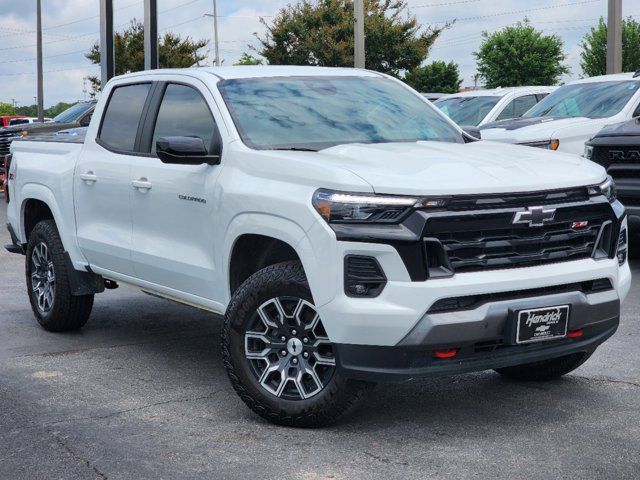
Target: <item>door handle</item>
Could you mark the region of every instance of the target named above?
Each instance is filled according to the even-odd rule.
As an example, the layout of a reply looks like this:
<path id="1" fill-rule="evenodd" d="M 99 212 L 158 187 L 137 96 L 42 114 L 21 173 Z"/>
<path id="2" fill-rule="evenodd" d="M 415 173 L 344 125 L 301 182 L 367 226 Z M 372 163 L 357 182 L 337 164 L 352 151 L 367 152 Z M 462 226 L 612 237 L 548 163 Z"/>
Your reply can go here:
<path id="1" fill-rule="evenodd" d="M 96 182 L 98 178 L 92 171 L 88 171 L 88 172 L 80 174 L 79 176 L 81 180 L 82 180 L 89 184 L 92 184 Z"/>
<path id="2" fill-rule="evenodd" d="M 133 180 L 132 183 L 133 187 L 139 190 L 143 191 L 147 191 L 151 189 L 152 188 L 152 184 L 144 177 L 141 178 L 137 180 Z"/>

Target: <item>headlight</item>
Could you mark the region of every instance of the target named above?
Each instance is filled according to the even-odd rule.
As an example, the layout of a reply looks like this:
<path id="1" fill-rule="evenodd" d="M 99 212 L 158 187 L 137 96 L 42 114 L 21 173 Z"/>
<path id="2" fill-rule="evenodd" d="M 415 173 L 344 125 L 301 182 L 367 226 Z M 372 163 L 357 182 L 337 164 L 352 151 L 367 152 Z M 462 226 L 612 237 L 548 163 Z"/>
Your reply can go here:
<path id="1" fill-rule="evenodd" d="M 589 160 L 591 160 L 593 157 L 594 147 L 589 145 L 585 145 L 584 150 L 583 157 Z"/>
<path id="2" fill-rule="evenodd" d="M 560 142 L 558 139 L 551 139 L 553 140 L 545 141 L 528 142 L 520 143 L 519 145 L 539 148 L 543 148 L 555 151 L 559 148 Z"/>
<path id="3" fill-rule="evenodd" d="M 588 188 L 589 194 L 591 196 L 604 195 L 610 202 L 614 202 L 617 198 L 617 194 L 615 182 L 611 176 L 607 176 L 607 179 L 602 183 L 596 186 L 592 186 Z"/>
<path id="4" fill-rule="evenodd" d="M 312 203 L 317 212 L 329 223 L 397 223 L 410 211 L 414 208 L 432 208 L 444 205 L 445 200 L 437 199 L 424 199 L 419 197 L 395 196 L 343 192 L 321 189 L 314 193 Z"/>

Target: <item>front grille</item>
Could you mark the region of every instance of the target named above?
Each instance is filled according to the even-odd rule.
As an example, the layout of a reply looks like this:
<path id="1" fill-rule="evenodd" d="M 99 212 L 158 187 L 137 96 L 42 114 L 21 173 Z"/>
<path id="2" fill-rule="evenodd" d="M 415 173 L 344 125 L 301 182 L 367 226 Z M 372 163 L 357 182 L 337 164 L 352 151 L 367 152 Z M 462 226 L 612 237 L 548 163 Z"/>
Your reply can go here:
<path id="1" fill-rule="evenodd" d="M 592 160 L 603 166 L 616 182 L 618 191 L 618 197 L 623 204 L 631 206 L 636 206 L 640 205 L 640 145 L 638 146 L 617 147 L 607 146 L 596 146 L 593 151 Z"/>
<path id="2" fill-rule="evenodd" d="M 533 297 L 571 292 L 581 292 L 585 294 L 591 294 L 603 291 L 611 290 L 613 288 L 610 280 L 605 278 L 568 284 L 530 289 L 463 296 L 446 298 L 436 301 L 430 308 L 427 313 L 439 313 L 468 310 L 474 309 L 486 303 Z"/>
<path id="3" fill-rule="evenodd" d="M 596 251 L 596 245 L 605 224 L 610 224 L 610 208 L 608 204 L 582 205 L 557 208 L 553 221 L 540 226 L 512 223 L 516 210 L 472 212 L 462 215 L 453 214 L 433 215 L 427 221 L 425 240 L 427 254 L 439 250 L 444 254 L 439 266 L 443 267 L 452 274 L 503 268 L 532 266 L 550 263 L 590 258 Z M 611 251 L 611 245 L 598 245 L 608 255 Z M 573 222 L 581 222 L 580 226 L 576 226 Z M 427 268 L 434 270 L 430 263 Z M 431 261 L 434 253 L 427 261 Z"/>
<path id="4" fill-rule="evenodd" d="M 588 192 L 586 188 L 576 188 L 574 189 L 568 189 L 551 191 L 510 194 L 500 194 L 477 196 L 456 196 L 447 201 L 447 209 L 451 211 L 461 211 L 494 208 L 508 208 L 534 206 L 566 203 L 586 201 L 588 198 Z"/>
<path id="5" fill-rule="evenodd" d="M 16 135 L 15 132 L 13 133 L 0 133 L 0 156 L 3 156 L 9 153 L 10 149 L 10 145 L 11 143 L 10 138 L 14 137 Z"/>

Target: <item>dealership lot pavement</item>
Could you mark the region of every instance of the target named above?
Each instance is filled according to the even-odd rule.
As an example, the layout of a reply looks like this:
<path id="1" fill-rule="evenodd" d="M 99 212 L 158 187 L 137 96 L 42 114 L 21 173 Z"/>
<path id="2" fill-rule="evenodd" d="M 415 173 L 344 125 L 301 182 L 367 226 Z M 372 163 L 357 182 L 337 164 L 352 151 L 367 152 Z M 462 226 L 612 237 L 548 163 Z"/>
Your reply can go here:
<path id="1" fill-rule="evenodd" d="M 320 430 L 299 430 L 272 426 L 251 413 L 231 389 L 221 363 L 219 349 L 220 322 L 217 316 L 148 296 L 126 287 L 97 296 L 91 320 L 80 333 L 52 335 L 39 328 L 31 313 L 24 286 L 23 257 L 0 251 L 0 479 L 6 479 L 261 478 L 293 479 L 560 478 L 640 478 L 640 259 L 633 260 L 634 285 L 623 310 L 621 329 L 582 367 L 563 380 L 549 383 L 508 382 L 491 372 L 419 381 L 402 385 L 378 386 L 359 413 L 342 424 Z M 5 207 L 0 205 L 0 226 L 6 223 Z M 8 233 L 2 229 L 0 244 L 9 243 Z"/>

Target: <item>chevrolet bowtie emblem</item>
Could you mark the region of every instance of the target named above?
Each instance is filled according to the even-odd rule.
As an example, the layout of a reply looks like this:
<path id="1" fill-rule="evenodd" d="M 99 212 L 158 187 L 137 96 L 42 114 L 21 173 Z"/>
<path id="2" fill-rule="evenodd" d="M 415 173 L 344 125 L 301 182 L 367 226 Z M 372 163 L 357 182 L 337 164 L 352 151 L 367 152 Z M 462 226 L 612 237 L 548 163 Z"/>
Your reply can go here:
<path id="1" fill-rule="evenodd" d="M 532 227 L 543 226 L 545 222 L 549 222 L 553 220 L 555 216 L 556 209 L 546 209 L 543 207 L 528 207 L 526 211 L 516 212 L 512 224 L 527 224 Z"/>

